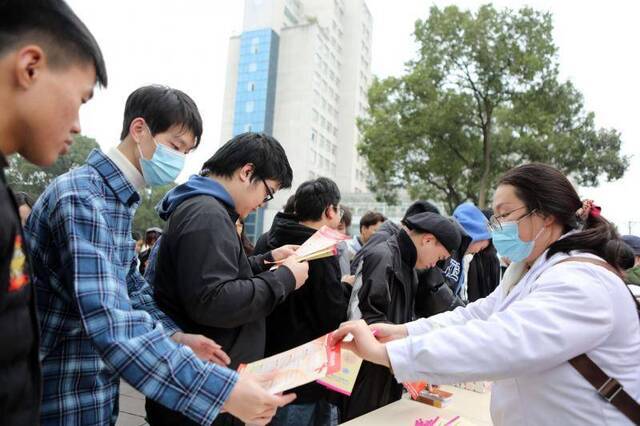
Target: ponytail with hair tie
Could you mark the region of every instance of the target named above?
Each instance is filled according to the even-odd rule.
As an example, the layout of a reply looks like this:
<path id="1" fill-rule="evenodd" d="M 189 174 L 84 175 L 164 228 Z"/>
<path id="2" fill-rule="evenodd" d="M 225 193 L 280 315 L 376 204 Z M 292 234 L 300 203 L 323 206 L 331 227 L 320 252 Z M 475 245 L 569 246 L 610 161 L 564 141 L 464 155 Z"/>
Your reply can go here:
<path id="1" fill-rule="evenodd" d="M 587 199 L 582 201 L 582 207 L 576 211 L 576 216 L 583 225 L 589 218 L 597 218 L 601 216 L 601 207 L 595 204 L 593 200 Z"/>

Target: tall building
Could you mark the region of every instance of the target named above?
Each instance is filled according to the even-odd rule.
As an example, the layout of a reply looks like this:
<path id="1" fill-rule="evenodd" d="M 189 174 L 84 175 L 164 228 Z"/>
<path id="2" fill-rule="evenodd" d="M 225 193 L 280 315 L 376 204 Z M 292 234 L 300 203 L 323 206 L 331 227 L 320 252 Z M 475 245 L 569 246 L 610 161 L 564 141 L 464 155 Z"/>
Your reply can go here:
<path id="1" fill-rule="evenodd" d="M 292 190 L 279 192 L 266 208 L 249 218 L 245 227 L 250 236 L 258 235 L 271 224 L 272 218 L 299 184 L 308 179 L 323 176 L 334 179 L 343 193 L 367 192 L 366 182 L 367 174 L 365 162 L 357 153 L 357 144 L 360 137 L 357 127 L 357 118 L 365 114 L 367 102 L 367 91 L 371 81 L 371 46 L 372 18 L 364 0 L 245 0 L 243 32 L 230 40 L 221 136 L 223 143 L 235 135 L 247 131 L 266 132 L 278 139 L 286 151 L 294 173 Z"/>

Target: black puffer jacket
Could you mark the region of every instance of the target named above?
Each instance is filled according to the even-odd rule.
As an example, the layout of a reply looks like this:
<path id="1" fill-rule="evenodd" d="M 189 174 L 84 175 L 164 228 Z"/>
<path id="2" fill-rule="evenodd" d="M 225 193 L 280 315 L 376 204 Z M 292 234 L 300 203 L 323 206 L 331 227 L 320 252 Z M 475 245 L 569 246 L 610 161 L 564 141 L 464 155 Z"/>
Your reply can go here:
<path id="1" fill-rule="evenodd" d="M 426 270 L 417 270 L 418 284 L 415 294 L 415 313 L 416 317 L 429 317 L 447 311 L 452 310 L 459 306 L 464 306 L 464 303 L 458 297 L 453 294 L 452 288 L 454 284 L 445 278 L 444 274 L 442 269 L 437 267 Z M 379 244 L 388 240 L 392 237 L 398 234 L 401 228 L 396 224 L 389 220 L 384 222 L 379 229 L 369 240 L 356 255 L 353 260 L 351 266 L 351 271 L 354 275 L 358 265 L 366 254 Z M 464 253 L 470 243 L 470 239 L 466 233 L 459 227 L 462 237 L 461 247 L 453 253 L 457 259 L 460 252 Z M 441 266 L 444 268 L 446 265 L 444 261 Z"/>
<path id="2" fill-rule="evenodd" d="M 491 242 L 488 247 L 474 255 L 473 259 L 469 265 L 469 270 L 467 278 L 467 288 L 468 302 L 470 303 L 476 300 L 486 297 L 493 292 L 500 282 L 500 262 L 495 248 Z"/>

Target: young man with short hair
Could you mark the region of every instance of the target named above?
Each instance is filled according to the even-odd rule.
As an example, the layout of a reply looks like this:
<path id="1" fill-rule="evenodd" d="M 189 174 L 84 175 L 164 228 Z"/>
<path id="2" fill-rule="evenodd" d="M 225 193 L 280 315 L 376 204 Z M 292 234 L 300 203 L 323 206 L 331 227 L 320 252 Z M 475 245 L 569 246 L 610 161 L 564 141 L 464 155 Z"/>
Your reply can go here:
<path id="1" fill-rule="evenodd" d="M 351 262 L 362 248 L 367 242 L 386 220 L 386 218 L 380 212 L 368 211 L 361 217 L 359 227 L 360 235 L 355 236 L 347 242 L 349 253 L 349 261 Z"/>
<path id="2" fill-rule="evenodd" d="M 351 288 L 348 284 L 342 282 L 342 277 L 337 256 L 333 256 L 309 262 L 309 276 L 304 287 L 288 296 L 267 318 L 266 356 L 280 353 L 310 341 L 334 330 L 345 320 Z M 295 213 L 296 221 L 285 221 L 275 222 L 269 233 L 267 245 L 270 249 L 285 244 L 302 244 L 324 226 L 337 230 L 341 219 L 340 192 L 334 181 L 324 177 L 304 182 L 297 189 L 295 195 Z M 338 416 L 335 393 L 316 383 L 311 383 L 292 390 L 297 394 L 296 403 L 279 410 L 273 420 L 273 425 L 309 424 L 322 425 L 330 425 L 337 424 Z"/>
<path id="3" fill-rule="evenodd" d="M 361 217 L 360 224 L 360 233 L 361 245 L 364 245 L 370 238 L 386 220 L 385 216 L 378 212 L 372 211 L 368 211 Z"/>
<path id="4" fill-rule="evenodd" d="M 293 291 L 306 281 L 308 266 L 307 262 L 299 263 L 292 255 L 295 246 L 273 247 L 269 252 L 247 257 L 236 224 L 239 218 L 244 218 L 271 199 L 279 189 L 291 187 L 292 171 L 282 146 L 272 137 L 257 133 L 244 133 L 233 138 L 220 148 L 204 165 L 200 176 L 191 176 L 188 181 L 167 193 L 158 207 L 159 216 L 167 222 L 160 243 L 153 286 L 159 306 L 185 331 L 202 334 L 215 340 L 230 357 L 234 370 L 241 363 L 252 362 L 264 358 L 265 317 Z M 182 415 L 147 398 L 147 417 L 151 425 L 183 425 L 194 423 Z M 232 425 L 240 422 L 228 415 L 222 415 L 216 420 L 215 425 Z M 274 271 L 269 270 L 273 262 L 283 260 L 283 265 Z"/>
<path id="5" fill-rule="evenodd" d="M 34 425 L 39 423 L 42 379 L 38 356 L 39 336 L 34 287 L 29 271 L 32 262 L 28 260 L 16 201 L 7 185 L 3 170 L 8 166 L 7 157 L 18 152 L 28 161 L 40 166 L 48 166 L 54 163 L 58 156 L 67 152 L 75 136 L 80 132 L 79 107 L 91 98 L 95 85 L 107 86 L 107 77 L 105 64 L 97 42 L 83 23 L 63 1 L 49 0 L 0 1 L 0 139 L 0 423 L 10 425 Z"/>
<path id="6" fill-rule="evenodd" d="M 32 257 L 42 335 L 40 356 L 42 360 L 44 378 L 41 425 L 65 424 L 90 425 L 115 424 L 117 416 L 119 379 L 123 378 L 142 393 L 202 424 L 211 424 L 222 408 L 246 420 L 265 424 L 278 406 L 288 400 L 267 394 L 253 378 L 240 376 L 223 367 L 203 362 L 197 358 L 228 362 L 220 347 L 206 337 L 182 333 L 171 319 L 157 308 L 149 286 L 139 274 L 131 234 L 133 217 L 144 187 L 162 185 L 173 181 L 182 170 L 185 155 L 198 145 L 202 132 L 202 122 L 197 108 L 192 99 L 181 91 L 161 86 L 145 86 L 133 92 L 126 101 L 121 143 L 104 154 L 98 150 L 91 151 L 86 164 L 56 178 L 36 202 L 26 227 L 29 251 Z M 255 399 L 251 405 L 245 399 Z"/>
<path id="7" fill-rule="evenodd" d="M 452 251 L 459 247 L 461 239 L 457 226 L 448 219 L 436 213 L 426 212 L 405 217 L 402 223 L 403 227 L 397 234 L 386 241 L 373 246 L 364 256 L 362 267 L 362 286 L 358 293 L 361 316 L 368 324 L 383 323 L 403 324 L 414 319 L 414 311 L 415 297 L 418 284 L 417 270 L 434 268 L 436 263 L 449 257 Z M 399 399 L 402 392 L 402 385 L 398 383 L 388 369 L 368 362 L 363 362 L 346 409 L 346 420 L 365 414 Z"/>

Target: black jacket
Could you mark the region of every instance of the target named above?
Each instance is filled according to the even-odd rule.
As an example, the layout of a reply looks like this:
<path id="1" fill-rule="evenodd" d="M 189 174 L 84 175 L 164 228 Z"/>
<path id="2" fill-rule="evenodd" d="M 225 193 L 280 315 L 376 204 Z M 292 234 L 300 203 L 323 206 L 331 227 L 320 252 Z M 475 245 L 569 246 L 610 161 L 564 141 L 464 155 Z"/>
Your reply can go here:
<path id="1" fill-rule="evenodd" d="M 386 241 L 393 236 L 397 235 L 401 228 L 396 224 L 390 220 L 386 220 L 379 228 L 368 240 L 355 255 L 351 262 L 351 274 L 355 276 L 358 265 L 362 260 L 365 254 L 374 247 L 379 244 Z"/>
<path id="2" fill-rule="evenodd" d="M 426 270 L 417 270 L 418 284 L 415 296 L 415 313 L 416 317 L 429 317 L 447 311 L 452 310 L 459 306 L 465 306 L 461 299 L 454 295 L 451 288 L 453 285 L 446 279 L 442 270 L 437 267 Z M 351 266 L 351 271 L 354 275 L 358 265 L 367 252 L 371 251 L 375 246 L 388 240 L 393 236 L 398 234 L 401 228 L 390 220 L 384 222 L 377 232 L 371 236 L 369 240 L 356 255 L 353 260 Z M 461 233 L 463 237 L 461 246 L 466 252 L 470 239 L 462 229 Z M 458 249 L 455 254 L 458 256 Z"/>
<path id="3" fill-rule="evenodd" d="M 415 313 L 416 317 L 422 317 L 426 318 L 444 312 L 452 310 L 460 306 L 464 306 L 464 304 L 458 296 L 454 295 L 445 278 L 442 272 L 437 266 L 426 270 L 421 270 L 417 272 L 418 278 L 418 284 L 415 301 Z"/>
<path id="4" fill-rule="evenodd" d="M 26 246 L 23 236 L 17 206 L 14 198 L 6 184 L 4 169 L 7 165 L 5 158 L 0 153 L 0 425 L 35 425 L 40 423 L 39 412 L 41 397 L 41 373 L 38 355 L 39 339 L 39 328 L 36 310 L 34 287 L 30 280 Z"/>
<path id="5" fill-rule="evenodd" d="M 415 246 L 405 231 L 401 230 L 398 234 L 381 243 L 370 248 L 364 255 L 362 270 L 362 287 L 358 293 L 360 309 L 364 320 L 370 324 L 384 322 L 399 324 L 411 321 L 414 316 L 414 303 L 418 280 L 414 269 L 417 255 Z M 347 421 L 400 399 L 402 392 L 402 385 L 397 382 L 388 368 L 364 361 L 362 365 L 351 395 L 344 409 L 343 421 Z"/>
<path id="6" fill-rule="evenodd" d="M 199 195 L 181 202 L 170 215 L 163 235 L 158 257 L 154 287 L 157 303 L 185 332 L 202 334 L 215 340 L 232 359 L 231 368 L 263 358 L 265 334 L 264 318 L 295 288 L 295 278 L 289 269 L 284 267 L 270 272 L 264 263 L 264 259 L 270 259 L 270 253 L 247 258 L 234 224 L 238 216 L 230 206 L 209 195 Z"/>
<path id="7" fill-rule="evenodd" d="M 414 303 L 418 280 L 414 269 L 417 255 L 415 247 L 406 232 L 400 231 L 397 235 L 392 237 L 387 241 L 377 245 L 364 255 L 362 270 L 362 286 L 358 294 L 360 310 L 365 321 L 370 324 L 382 322 L 400 324 L 411 321 L 414 317 Z"/>
<path id="8" fill-rule="evenodd" d="M 341 277 L 338 258 L 334 256 L 309 262 L 309 272 L 307 281 L 300 289 L 288 295 L 284 302 L 277 306 L 267 319 L 266 356 L 277 354 L 308 342 L 316 338 L 335 330 L 347 317 L 347 308 L 350 295 L 350 287 L 341 282 Z M 278 212 L 268 236 L 266 248 L 271 249 L 287 244 L 302 244 L 316 232 L 316 230 L 303 225 L 294 220 L 293 216 Z M 297 396 L 295 403 L 305 403 L 330 398 L 330 392 L 323 386 L 312 383 L 292 390 Z"/>
<path id="9" fill-rule="evenodd" d="M 491 242 L 488 247 L 481 251 L 475 254 L 469 265 L 469 270 L 467 278 L 467 294 L 469 303 L 482 298 L 486 297 L 497 288 L 500 282 L 500 262 L 495 248 Z"/>

